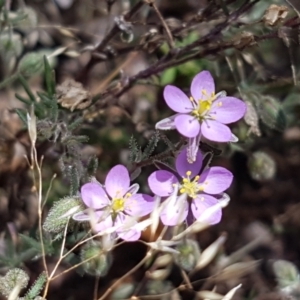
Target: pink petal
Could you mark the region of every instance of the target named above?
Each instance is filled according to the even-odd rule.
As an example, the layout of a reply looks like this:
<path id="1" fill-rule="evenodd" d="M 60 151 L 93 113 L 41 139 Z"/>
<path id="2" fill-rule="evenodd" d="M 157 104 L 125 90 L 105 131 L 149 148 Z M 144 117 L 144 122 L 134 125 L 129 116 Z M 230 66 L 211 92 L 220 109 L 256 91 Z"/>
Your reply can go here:
<path id="1" fill-rule="evenodd" d="M 72 216 L 72 218 L 73 220 L 81 222 L 85 221 L 89 221 L 90 219 L 90 217 L 88 213 L 88 209 L 77 213 Z"/>
<path id="2" fill-rule="evenodd" d="M 186 137 L 191 138 L 195 137 L 199 134 L 200 130 L 200 124 L 198 120 L 194 116 L 183 114 L 179 115 L 175 118 L 175 126 L 179 133 Z"/>
<path id="3" fill-rule="evenodd" d="M 128 170 L 122 165 L 116 165 L 116 166 L 112 168 L 106 176 L 105 185 L 106 190 L 109 196 L 113 198 L 118 197 L 122 197 L 126 192 L 129 188 L 130 184 L 130 179 Z"/>
<path id="4" fill-rule="evenodd" d="M 100 209 L 110 204 L 110 199 L 109 201 L 108 197 L 102 187 L 97 183 L 86 183 L 88 184 L 84 184 L 81 188 L 81 195 L 82 199 L 86 206 L 87 206 L 94 209 Z"/>
<path id="5" fill-rule="evenodd" d="M 204 192 L 210 194 L 218 194 L 223 192 L 230 187 L 231 184 L 233 180 L 233 174 L 229 171 L 226 169 L 222 167 L 211 167 L 206 170 L 200 175 L 199 183 L 203 188 Z"/>
<path id="6" fill-rule="evenodd" d="M 174 184 L 178 183 L 178 179 L 171 173 L 167 171 L 161 170 L 159 170 L 154 172 L 149 176 L 148 180 L 148 184 L 152 192 L 156 195 L 163 197 L 168 196 L 173 192 L 174 188 L 173 184 Z"/>
<path id="7" fill-rule="evenodd" d="M 137 217 L 141 217 L 146 215 L 153 211 L 154 205 L 154 201 L 153 197 L 151 197 L 145 194 L 136 194 L 134 195 L 133 195 L 125 201 L 125 212 L 129 215 Z"/>
<path id="8" fill-rule="evenodd" d="M 201 138 L 201 131 L 197 136 L 193 138 L 189 138 L 188 140 L 187 153 L 187 159 L 189 163 L 193 163 L 197 160 L 197 156 L 199 152 L 199 146 Z"/>
<path id="9" fill-rule="evenodd" d="M 210 112 L 210 114 L 215 120 L 224 124 L 227 124 L 235 122 L 242 118 L 245 115 L 247 106 L 246 105 L 243 101 L 233 97 L 225 97 L 217 99 L 213 103 Z"/>
<path id="10" fill-rule="evenodd" d="M 164 225 L 173 226 L 179 225 L 180 224 L 187 218 L 188 212 L 188 202 L 185 194 L 180 195 L 182 196 L 176 197 L 178 196 L 172 197 L 170 202 L 169 199 L 165 200 L 169 202 L 163 204 L 164 206 L 160 215 L 161 220 Z"/>
<path id="11" fill-rule="evenodd" d="M 202 164 L 203 157 L 198 147 L 198 151 L 196 153 L 196 159 L 194 163 L 189 163 L 187 160 L 187 148 L 186 148 L 180 152 L 176 159 L 176 167 L 178 174 L 182 177 L 186 177 L 187 170 L 192 172 L 190 176 L 192 178 L 199 174 Z"/>
<path id="12" fill-rule="evenodd" d="M 191 85 L 191 94 L 193 97 L 197 102 L 201 99 L 206 99 L 212 95 L 215 91 L 215 87 L 214 80 L 209 71 L 203 71 L 199 73 L 194 77 L 194 78 Z M 205 90 L 208 97 L 207 97 L 203 94 L 203 90 Z"/>
<path id="13" fill-rule="evenodd" d="M 139 184 L 135 183 L 136 184 L 131 185 L 127 191 L 126 190 L 126 194 L 128 193 L 132 194 L 132 195 L 137 193 L 140 187 Z"/>
<path id="14" fill-rule="evenodd" d="M 193 110 L 193 106 L 192 102 L 183 91 L 176 87 L 171 85 L 167 85 L 164 90 L 164 98 L 168 106 L 174 111 L 180 113 L 188 113 L 192 111 Z"/>
<path id="15" fill-rule="evenodd" d="M 204 137 L 209 140 L 217 142 L 229 142 L 231 139 L 232 135 L 231 131 L 228 126 L 225 125 L 217 121 L 211 120 L 205 120 L 201 125 L 201 132 Z"/>
<path id="16" fill-rule="evenodd" d="M 97 232 L 99 233 L 108 229 L 112 227 L 113 225 L 113 221 L 111 215 L 106 215 L 106 212 L 103 212 L 103 216 L 102 218 L 101 213 L 96 214 L 99 220 L 101 220 L 100 222 L 96 223 L 95 227 L 93 228 L 95 232 Z"/>
<path id="17" fill-rule="evenodd" d="M 157 123 L 156 123 L 155 127 L 156 129 L 165 130 L 169 130 L 176 129 L 174 120 L 178 114 L 171 116 L 162 120 Z"/>
<path id="18" fill-rule="evenodd" d="M 218 200 L 213 197 L 209 195 L 204 194 L 200 194 L 197 198 L 193 199 L 191 206 L 192 211 L 194 216 L 197 220 L 202 217 L 204 212 L 208 213 L 207 209 L 213 208 L 216 205 L 218 205 Z M 204 221 L 212 225 L 220 222 L 222 215 L 222 209 L 220 208 L 215 209 L 217 210 L 213 210 L 211 216 L 209 213 L 207 217 L 205 217 Z"/>
<path id="19" fill-rule="evenodd" d="M 124 240 L 129 241 L 135 241 L 139 239 L 141 235 L 141 231 L 136 228 L 135 226 L 138 222 L 131 217 L 127 216 L 123 214 L 118 214 L 118 215 L 115 221 L 115 224 L 117 227 L 120 226 L 116 231 L 118 237 Z"/>

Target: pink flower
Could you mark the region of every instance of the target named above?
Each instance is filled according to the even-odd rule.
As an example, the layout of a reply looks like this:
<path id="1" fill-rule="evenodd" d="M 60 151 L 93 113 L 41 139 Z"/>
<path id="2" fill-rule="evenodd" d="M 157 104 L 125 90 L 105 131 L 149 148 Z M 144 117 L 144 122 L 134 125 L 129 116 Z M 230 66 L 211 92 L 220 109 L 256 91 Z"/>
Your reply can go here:
<path id="1" fill-rule="evenodd" d="M 117 165 L 111 169 L 107 175 L 105 182 L 105 189 L 100 184 L 95 182 L 84 184 L 81 189 L 81 196 L 83 201 L 88 208 L 92 208 L 95 212 L 97 223 L 95 227 L 95 231 L 100 232 L 114 226 L 116 227 L 116 234 L 121 238 L 127 241 L 134 241 L 140 238 L 141 230 L 136 220 L 135 219 L 146 215 L 152 211 L 154 203 L 152 197 L 144 194 L 138 194 L 139 185 L 137 184 L 130 185 L 130 179 L 128 171 L 123 165 Z M 74 214 L 73 219 L 79 221 L 86 221 L 90 220 L 90 215 L 86 211 Z"/>
<path id="2" fill-rule="evenodd" d="M 176 160 L 176 167 L 178 174 L 163 170 L 159 170 L 154 172 L 149 176 L 148 181 L 149 187 L 155 195 L 162 197 L 169 197 L 167 201 L 163 207 L 160 217 L 162 222 L 166 225 L 174 226 L 179 224 L 187 219 L 190 220 L 193 216 L 197 221 L 206 210 L 218 204 L 218 196 L 226 190 L 231 185 L 233 178 L 232 173 L 223 167 L 211 167 L 206 169 L 199 175 L 202 165 L 202 154 L 198 150 L 195 162 L 191 164 L 186 161 L 187 151 L 185 148 L 178 156 Z M 205 221 L 211 224 L 215 224 L 220 222 L 222 214 L 221 206 Z"/>
<path id="3" fill-rule="evenodd" d="M 202 71 L 195 76 L 192 82 L 190 91 L 192 96 L 190 98 L 178 88 L 171 85 L 167 85 L 164 90 L 164 98 L 167 104 L 176 114 L 157 123 L 155 128 L 163 130 L 176 129 L 178 132 L 189 139 L 188 157 L 190 162 L 194 162 L 197 151 L 201 136 L 204 136 L 206 139 L 217 142 L 228 142 L 232 140 L 232 133 L 227 124 L 235 122 L 242 118 L 246 111 L 246 104 L 241 100 L 234 97 L 227 97 L 220 93 L 215 95 L 215 86 L 214 81 L 209 71 Z"/>

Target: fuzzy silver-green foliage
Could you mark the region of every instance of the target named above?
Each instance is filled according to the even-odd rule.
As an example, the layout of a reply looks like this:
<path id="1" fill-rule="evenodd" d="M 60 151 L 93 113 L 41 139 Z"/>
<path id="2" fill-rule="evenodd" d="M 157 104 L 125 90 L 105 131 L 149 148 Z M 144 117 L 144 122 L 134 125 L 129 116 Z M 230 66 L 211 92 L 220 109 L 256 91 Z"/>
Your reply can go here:
<path id="1" fill-rule="evenodd" d="M 46 219 L 43 225 L 43 229 L 48 232 L 53 233 L 59 233 L 63 232 L 68 222 L 71 229 L 75 222 L 71 219 L 74 214 L 85 209 L 80 197 L 74 196 L 70 196 L 72 197 L 67 197 L 55 202 L 53 206 L 50 210 Z"/>
<path id="2" fill-rule="evenodd" d="M 146 159 L 150 157 L 150 156 L 153 152 L 157 146 L 158 143 L 160 139 L 159 131 L 155 131 L 155 132 L 151 137 L 148 144 L 144 150 L 143 149 L 142 159 Z"/>
<path id="3" fill-rule="evenodd" d="M 28 300 L 37 299 L 39 296 L 39 294 L 43 288 L 46 282 L 47 278 L 47 276 L 45 272 L 44 272 L 40 274 L 40 275 L 31 287 L 26 294 L 25 298 L 24 299 Z"/>
<path id="4" fill-rule="evenodd" d="M 29 281 L 29 277 L 26 273 L 26 272 L 21 269 L 17 268 L 15 268 L 8 271 L 5 276 L 0 278 L 0 293 L 7 297 L 9 296 L 12 291 L 17 285 L 22 289 L 27 287 Z"/>
<path id="5" fill-rule="evenodd" d="M 93 276 L 105 276 L 107 273 L 112 263 L 112 258 L 111 253 L 108 253 L 104 252 L 101 243 L 97 241 L 93 241 L 89 243 L 88 243 L 82 248 L 81 253 L 81 261 L 89 260 L 87 262 L 83 263 L 83 268 L 86 273 Z"/>
<path id="6" fill-rule="evenodd" d="M 187 271 L 191 271 L 195 266 L 200 256 L 200 249 L 197 242 L 196 242 L 192 240 L 188 239 L 182 243 L 177 245 L 175 249 L 180 252 L 179 253 L 175 255 L 175 262 L 182 268 Z"/>
<path id="7" fill-rule="evenodd" d="M 138 144 L 135 138 L 132 136 L 129 141 L 129 147 L 130 151 L 129 160 L 131 162 L 137 162 L 141 161 L 142 155 L 141 148 Z"/>

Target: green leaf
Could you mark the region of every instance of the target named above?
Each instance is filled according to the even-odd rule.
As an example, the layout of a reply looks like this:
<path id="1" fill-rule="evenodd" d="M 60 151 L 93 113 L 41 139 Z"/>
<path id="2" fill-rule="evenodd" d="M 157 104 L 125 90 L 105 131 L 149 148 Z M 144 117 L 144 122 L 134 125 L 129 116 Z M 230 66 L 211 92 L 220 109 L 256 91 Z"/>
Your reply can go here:
<path id="1" fill-rule="evenodd" d="M 17 114 L 24 124 L 25 125 L 27 126 L 27 118 L 26 111 L 25 111 L 21 109 L 16 108 L 16 110 L 15 110 Z"/>
<path id="2" fill-rule="evenodd" d="M 36 101 L 35 97 L 30 88 L 27 82 L 24 77 L 20 74 L 19 73 L 18 77 L 22 85 L 30 99 L 30 100 L 32 103 L 36 103 Z"/>
<path id="3" fill-rule="evenodd" d="M 15 96 L 18 100 L 22 102 L 28 106 L 29 106 L 33 103 L 28 99 L 27 99 L 16 93 Z"/>
<path id="4" fill-rule="evenodd" d="M 150 139 L 148 144 L 144 150 L 142 154 L 142 159 L 146 159 L 150 157 L 151 153 L 152 154 L 156 147 L 160 139 L 159 131 L 155 131 L 155 132 Z"/>
<path id="5" fill-rule="evenodd" d="M 141 160 L 141 149 L 136 140 L 133 136 L 130 138 L 129 145 L 130 153 L 129 157 L 129 161 L 132 162 L 137 162 Z"/>
<path id="6" fill-rule="evenodd" d="M 177 73 L 177 69 L 175 66 L 164 71 L 161 76 L 160 82 L 162 86 L 172 83 L 175 81 Z"/>
<path id="7" fill-rule="evenodd" d="M 46 87 L 48 95 L 52 97 L 55 93 L 55 84 L 56 86 L 55 79 L 55 74 L 51 67 L 47 58 L 45 54 L 44 56 L 44 63 L 45 77 Z"/>

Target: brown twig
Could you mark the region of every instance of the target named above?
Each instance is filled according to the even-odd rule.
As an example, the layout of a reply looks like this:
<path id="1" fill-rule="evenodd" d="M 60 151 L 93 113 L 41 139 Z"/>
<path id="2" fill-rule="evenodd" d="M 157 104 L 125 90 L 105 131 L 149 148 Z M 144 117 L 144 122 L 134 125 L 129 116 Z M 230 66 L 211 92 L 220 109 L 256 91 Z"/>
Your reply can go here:
<path id="1" fill-rule="evenodd" d="M 117 24 L 114 24 L 114 25 L 108 33 L 103 39 L 97 47 L 95 48 L 94 52 L 102 52 L 112 38 L 113 39 L 120 31 L 120 29 Z M 94 66 L 98 61 L 99 60 L 92 55 L 91 59 L 80 73 L 77 79 L 78 81 L 82 82 L 86 82 L 87 80 L 87 76 L 89 72 Z M 142 1 L 138 1 L 131 9 L 131 10 L 124 15 L 124 19 L 125 21 L 129 21 L 135 14 L 144 4 L 144 2 Z"/>

